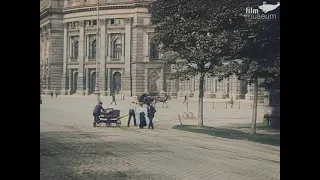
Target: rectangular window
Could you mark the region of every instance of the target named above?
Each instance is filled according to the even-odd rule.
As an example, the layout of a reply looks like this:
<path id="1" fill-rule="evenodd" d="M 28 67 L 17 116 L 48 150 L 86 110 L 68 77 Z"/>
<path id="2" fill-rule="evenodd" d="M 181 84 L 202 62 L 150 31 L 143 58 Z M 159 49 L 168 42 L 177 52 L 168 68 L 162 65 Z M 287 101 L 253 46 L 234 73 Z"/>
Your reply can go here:
<path id="1" fill-rule="evenodd" d="M 159 59 L 160 57 L 160 52 L 159 45 L 154 43 L 150 43 L 150 59 L 155 60 Z"/>
<path id="2" fill-rule="evenodd" d="M 111 25 L 116 25 L 120 24 L 120 19 L 111 19 Z"/>

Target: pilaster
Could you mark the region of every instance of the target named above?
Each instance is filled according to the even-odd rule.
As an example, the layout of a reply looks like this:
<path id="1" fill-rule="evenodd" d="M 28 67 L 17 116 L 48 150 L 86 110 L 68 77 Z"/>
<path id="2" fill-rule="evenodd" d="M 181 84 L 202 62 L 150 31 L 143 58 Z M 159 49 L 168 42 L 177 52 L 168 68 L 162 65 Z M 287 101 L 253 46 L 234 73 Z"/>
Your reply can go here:
<path id="1" fill-rule="evenodd" d="M 125 66 L 124 77 L 130 77 L 131 65 L 131 33 L 131 29 L 132 19 L 130 18 L 126 18 L 125 20 L 124 18 L 125 26 L 125 38 L 124 45 L 125 53 L 124 51 L 125 59 Z M 128 90 L 130 89 L 126 89 L 124 90 Z"/>
<path id="2" fill-rule="evenodd" d="M 218 82 L 220 81 L 217 82 L 217 87 L 216 98 L 220 99 L 224 99 L 225 98 L 224 85 L 224 81 L 222 80 L 223 81 Z"/>
<path id="3" fill-rule="evenodd" d="M 169 95 L 172 97 L 170 98 L 176 99 L 177 97 L 177 80 L 175 79 L 171 80 L 170 79 L 170 83 L 171 85 Z"/>
<path id="4" fill-rule="evenodd" d="M 86 86 L 85 84 L 85 95 L 89 95 L 89 83 L 90 73 L 88 68 L 87 67 L 85 74 L 84 73 L 85 77 L 85 80 L 86 78 L 85 82 Z"/>
<path id="5" fill-rule="evenodd" d="M 62 81 L 62 88 L 60 93 L 64 95 L 66 95 L 68 91 L 67 90 L 67 62 L 68 46 L 68 34 L 67 23 L 63 23 L 64 28 L 63 41 L 63 64 Z"/>
<path id="6" fill-rule="evenodd" d="M 209 98 L 213 98 L 212 82 L 212 80 L 214 78 L 207 76 L 206 76 L 205 85 L 205 90 L 204 97 Z"/>
<path id="7" fill-rule="evenodd" d="M 72 69 L 67 70 L 69 71 L 69 75 L 68 82 L 69 84 L 68 89 L 69 87 L 68 91 L 68 95 L 71 95 L 72 93 Z"/>
<path id="8" fill-rule="evenodd" d="M 85 56 L 84 52 L 85 48 L 84 40 L 85 36 L 84 25 L 84 21 L 79 21 L 79 58 L 78 56 L 79 62 L 78 74 L 77 83 L 77 94 L 82 95 L 84 95 L 84 74 L 84 62 Z"/>
<path id="9" fill-rule="evenodd" d="M 111 70 L 109 67 L 107 70 L 107 95 L 111 95 Z"/>
<path id="10" fill-rule="evenodd" d="M 254 85 L 252 84 L 247 84 L 247 93 L 245 95 L 245 99 L 248 100 L 253 100 L 254 93 L 253 95 L 254 88 Z"/>
<path id="11" fill-rule="evenodd" d="M 164 71 L 165 70 L 161 69 L 160 74 L 160 90 L 159 95 L 162 96 L 166 95 L 166 92 L 164 90 Z"/>
<path id="12" fill-rule="evenodd" d="M 194 79 L 195 77 L 195 88 L 194 97 L 197 98 L 199 97 L 199 85 L 200 77 L 197 73 L 197 75 L 195 75 Z"/>
<path id="13" fill-rule="evenodd" d="M 145 68 L 144 77 L 144 85 L 145 89 L 144 87 L 144 92 L 147 93 L 149 88 L 148 87 L 148 80 L 149 72 L 147 68 Z"/>
<path id="14" fill-rule="evenodd" d="M 99 49 L 100 49 L 100 73 L 99 77 L 100 90 L 100 94 L 104 96 L 107 95 L 106 82 L 106 55 L 105 51 L 106 47 L 106 20 L 104 19 L 102 20 L 100 20 L 101 27 L 100 36 L 101 37 L 100 39 L 101 45 Z"/>

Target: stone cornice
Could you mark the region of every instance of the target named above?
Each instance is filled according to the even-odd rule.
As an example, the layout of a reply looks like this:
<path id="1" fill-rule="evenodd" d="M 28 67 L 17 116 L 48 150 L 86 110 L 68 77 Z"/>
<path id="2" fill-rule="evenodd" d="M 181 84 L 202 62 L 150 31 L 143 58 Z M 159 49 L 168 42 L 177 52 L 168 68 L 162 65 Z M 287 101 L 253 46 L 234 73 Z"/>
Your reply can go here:
<path id="1" fill-rule="evenodd" d="M 55 9 L 46 9 L 40 13 L 40 21 L 44 19 L 53 14 L 61 14 L 61 15 L 63 14 L 61 9 L 53 8 Z"/>
<path id="2" fill-rule="evenodd" d="M 67 14 L 81 12 L 96 11 L 96 5 L 91 5 L 93 6 L 78 6 L 67 8 L 66 7 L 63 11 L 62 10 L 63 14 Z M 101 5 L 99 8 L 99 10 L 117 9 L 130 9 L 140 7 L 149 7 L 149 4 L 128 4 L 126 5 L 111 5 L 105 6 Z"/>
<path id="3" fill-rule="evenodd" d="M 166 63 L 164 62 L 166 61 L 162 60 L 158 59 L 160 60 L 152 60 L 145 62 L 147 61 L 139 61 L 131 62 L 131 64 L 143 64 L 158 65 L 162 65 Z"/>

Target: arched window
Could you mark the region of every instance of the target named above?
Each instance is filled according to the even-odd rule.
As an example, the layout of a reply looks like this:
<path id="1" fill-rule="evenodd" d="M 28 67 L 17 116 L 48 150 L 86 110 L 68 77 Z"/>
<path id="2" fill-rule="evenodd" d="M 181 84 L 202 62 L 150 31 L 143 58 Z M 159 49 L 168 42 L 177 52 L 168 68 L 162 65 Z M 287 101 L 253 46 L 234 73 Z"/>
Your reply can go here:
<path id="1" fill-rule="evenodd" d="M 72 56 L 73 54 L 72 58 L 74 59 L 77 59 L 78 57 L 79 47 L 79 43 L 77 39 L 75 42 L 74 40 L 73 49 L 73 53 Z"/>
<path id="2" fill-rule="evenodd" d="M 113 57 L 111 58 L 119 59 L 120 59 L 120 58 L 122 54 L 122 44 L 120 39 L 119 38 L 115 40 L 114 39 L 113 46 Z"/>
<path id="3" fill-rule="evenodd" d="M 92 58 L 96 58 L 96 40 L 94 39 L 90 44 L 89 57 Z"/>
<path id="4" fill-rule="evenodd" d="M 150 44 L 150 54 L 149 56 L 151 60 L 156 60 L 160 59 L 160 48 L 159 44 L 156 43 L 151 41 Z"/>

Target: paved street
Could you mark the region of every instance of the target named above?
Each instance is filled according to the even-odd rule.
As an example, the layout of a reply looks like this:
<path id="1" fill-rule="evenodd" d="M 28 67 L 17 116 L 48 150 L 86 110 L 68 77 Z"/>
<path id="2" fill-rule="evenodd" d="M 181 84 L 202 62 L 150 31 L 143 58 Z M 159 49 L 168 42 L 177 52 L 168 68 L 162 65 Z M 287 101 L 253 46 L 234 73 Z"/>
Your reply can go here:
<path id="1" fill-rule="evenodd" d="M 193 180 L 222 180 L 226 179 L 235 180 L 264 180 L 280 179 L 280 147 L 267 145 L 246 141 L 219 138 L 202 134 L 181 131 L 170 129 L 172 125 L 178 124 L 177 115 L 187 111 L 180 100 L 169 100 L 169 108 L 162 108 L 158 105 L 154 131 L 146 129 L 141 130 L 135 127 L 125 128 L 127 120 L 123 119 L 121 128 L 108 128 L 104 126 L 97 128 L 92 128 L 92 111 L 95 104 L 94 97 L 60 97 L 52 99 L 44 97 L 43 103 L 40 107 L 40 180 L 63 179 L 79 179 L 88 180 L 92 179 L 105 180 L 127 179 L 164 180 L 174 179 Z M 219 126 L 237 123 L 247 123 L 251 121 L 251 114 L 250 103 L 246 102 L 241 108 L 225 109 L 225 103 L 217 103 L 212 110 L 212 103 L 207 102 L 205 108 L 205 125 Z M 121 115 L 126 115 L 131 100 L 118 101 L 115 107 L 121 110 Z M 197 102 L 189 102 L 189 111 L 196 111 Z M 108 107 L 111 97 L 103 97 L 104 107 Z M 260 120 L 262 115 L 260 107 L 259 114 Z"/>

